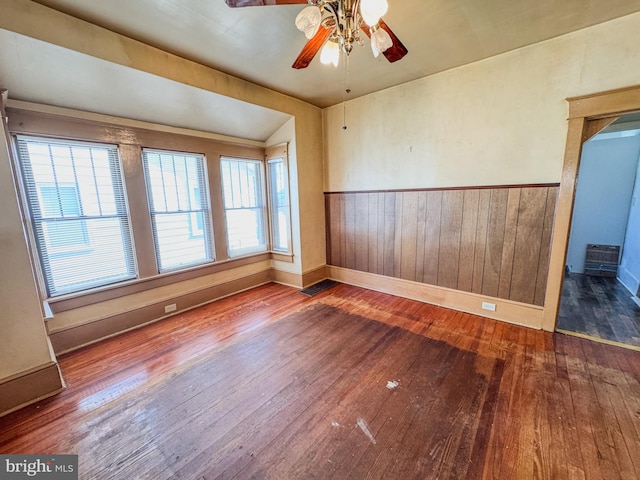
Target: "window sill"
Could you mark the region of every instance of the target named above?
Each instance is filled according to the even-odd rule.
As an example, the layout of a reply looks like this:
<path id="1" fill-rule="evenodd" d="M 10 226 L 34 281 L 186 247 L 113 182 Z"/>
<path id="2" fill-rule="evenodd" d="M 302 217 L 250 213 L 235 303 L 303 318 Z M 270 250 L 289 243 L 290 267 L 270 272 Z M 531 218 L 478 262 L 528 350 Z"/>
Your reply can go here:
<path id="1" fill-rule="evenodd" d="M 294 255 L 291 253 L 285 253 L 281 252 L 271 251 L 271 256 L 273 260 L 282 261 L 280 262 L 293 263 L 294 261 Z"/>

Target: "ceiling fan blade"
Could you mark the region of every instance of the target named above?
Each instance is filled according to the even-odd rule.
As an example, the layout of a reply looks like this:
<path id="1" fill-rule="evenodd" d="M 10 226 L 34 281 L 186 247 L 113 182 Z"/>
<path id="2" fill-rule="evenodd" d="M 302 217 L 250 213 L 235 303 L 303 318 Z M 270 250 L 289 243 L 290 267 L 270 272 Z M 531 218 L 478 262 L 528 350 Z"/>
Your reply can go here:
<path id="1" fill-rule="evenodd" d="M 397 61 L 401 59 L 408 53 L 407 49 L 384 21 L 380 19 L 378 24 L 380 28 L 386 31 L 392 39 L 393 45 L 382 53 L 388 61 L 392 63 Z M 370 27 L 364 23 L 360 26 L 367 36 L 371 37 Z"/>
<path id="2" fill-rule="evenodd" d="M 299 69 L 306 68 L 331 35 L 335 29 L 335 24 L 329 26 L 321 25 L 316 33 L 306 44 L 292 66 L 292 68 Z"/>
<path id="3" fill-rule="evenodd" d="M 230 7 L 234 8 L 239 7 L 259 6 L 276 5 L 299 4 L 308 4 L 308 0 L 225 0 L 226 4 Z"/>

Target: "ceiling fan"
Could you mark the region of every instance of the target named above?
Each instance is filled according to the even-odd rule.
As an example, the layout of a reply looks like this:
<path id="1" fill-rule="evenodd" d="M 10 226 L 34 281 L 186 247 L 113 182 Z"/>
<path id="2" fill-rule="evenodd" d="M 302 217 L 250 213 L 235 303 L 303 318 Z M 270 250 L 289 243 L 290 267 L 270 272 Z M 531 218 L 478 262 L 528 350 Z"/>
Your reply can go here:
<path id="1" fill-rule="evenodd" d="M 381 52 L 390 63 L 400 60 L 408 53 L 407 49 L 382 19 L 387 10 L 387 0 L 225 0 L 226 4 L 231 8 L 255 6 L 301 4 L 308 5 L 296 17 L 296 27 L 303 32 L 308 40 L 292 66 L 296 69 L 306 68 L 321 49 L 320 62 L 327 64 L 331 63 L 336 67 L 341 52 L 348 56 L 351 52 L 354 44 L 363 44 L 360 31 L 370 38 L 374 57 Z"/>

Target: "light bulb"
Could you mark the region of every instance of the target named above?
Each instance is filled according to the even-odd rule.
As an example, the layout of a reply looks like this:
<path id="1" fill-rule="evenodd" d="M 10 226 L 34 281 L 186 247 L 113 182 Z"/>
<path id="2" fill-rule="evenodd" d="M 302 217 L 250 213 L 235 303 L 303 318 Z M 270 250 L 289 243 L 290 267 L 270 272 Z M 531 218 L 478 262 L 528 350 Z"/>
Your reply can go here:
<path id="1" fill-rule="evenodd" d="M 389 48 L 393 46 L 393 42 L 389 34 L 385 30 L 381 28 L 377 28 L 371 35 L 371 46 L 374 57 L 378 57 L 379 54 L 385 51 Z"/>
<path id="2" fill-rule="evenodd" d="M 372 38 L 371 40 L 371 47 L 374 58 L 376 58 L 378 57 L 380 53 L 376 46 Z"/>
<path id="3" fill-rule="evenodd" d="M 296 27 L 301 31 L 304 32 L 306 38 L 311 39 L 317 32 L 321 24 L 322 16 L 320 9 L 315 6 L 307 6 L 296 16 L 295 23 Z"/>
<path id="4" fill-rule="evenodd" d="M 361 0 L 360 7 L 360 13 L 362 17 L 366 24 L 372 27 L 378 23 L 381 17 L 385 15 L 388 9 L 388 5 L 387 0 Z"/>
<path id="5" fill-rule="evenodd" d="M 320 56 L 320 62 L 326 65 L 333 64 L 336 68 L 338 65 L 340 53 L 338 44 L 329 40 L 322 49 Z"/>

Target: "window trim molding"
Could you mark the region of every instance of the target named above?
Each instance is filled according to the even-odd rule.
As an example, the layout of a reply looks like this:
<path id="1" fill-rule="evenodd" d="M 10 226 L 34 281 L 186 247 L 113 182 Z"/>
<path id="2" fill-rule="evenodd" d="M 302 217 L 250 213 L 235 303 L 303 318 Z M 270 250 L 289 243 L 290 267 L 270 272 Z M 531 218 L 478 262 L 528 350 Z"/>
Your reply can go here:
<path id="1" fill-rule="evenodd" d="M 209 188 L 209 173 L 207 155 L 200 153 L 141 147 L 141 156 L 148 203 L 147 206 L 152 225 L 154 247 L 158 274 L 183 270 L 187 268 L 214 263 L 217 259 L 215 244 L 214 224 L 211 212 L 211 194 Z M 152 210 L 153 196 L 148 162 L 147 153 L 171 155 L 172 159 L 175 156 L 193 157 L 202 162 L 201 166 L 203 175 L 202 182 L 197 188 L 204 187 L 206 197 L 206 208 L 201 207 L 199 211 L 207 221 L 203 217 L 203 226 L 210 227 L 207 234 L 204 229 L 199 236 L 203 238 L 205 252 L 208 258 L 187 264 L 162 268 L 161 263 L 157 229 L 154 219 L 160 214 L 178 214 L 183 211 L 177 210 L 162 212 Z M 193 236 L 192 215 L 198 211 L 192 210 L 185 210 L 182 212 L 188 214 L 189 233 L 192 239 L 197 237 Z M 165 187 L 163 175 L 163 188 Z"/>
<path id="2" fill-rule="evenodd" d="M 118 144 L 86 139 L 71 139 L 60 136 L 17 133 L 9 132 L 13 153 L 13 170 L 17 185 L 17 195 L 23 215 L 23 225 L 27 233 L 32 266 L 41 299 L 53 298 L 130 281 L 138 278 L 138 268 L 133 237 L 133 230 L 127 197 L 126 179 Z M 98 277 L 83 283 L 84 287 L 79 290 L 65 288 L 59 293 L 53 291 L 56 286 L 51 268 L 51 260 L 55 260 L 55 253 L 46 250 L 46 240 L 48 235 L 44 226 L 46 222 L 46 215 L 36 212 L 35 217 L 32 208 L 40 209 L 40 192 L 34 179 L 33 193 L 38 199 L 33 206 L 30 200 L 30 191 L 25 175 L 32 175 L 31 155 L 24 163 L 19 153 L 21 141 L 26 145 L 29 141 L 62 145 L 102 149 L 107 149 L 110 174 L 114 188 L 114 202 L 119 213 L 86 217 L 83 213 L 78 219 L 105 218 L 116 218 L 126 226 L 126 235 L 121 231 L 123 252 L 127 273 L 111 277 L 107 282 L 97 281 Z M 118 184 L 121 195 L 116 195 Z M 77 177 L 74 186 L 79 186 Z M 82 208 L 78 197 L 80 213 Z M 38 238 L 45 242 L 41 244 Z M 85 253 L 92 249 L 85 249 Z"/>
<path id="3" fill-rule="evenodd" d="M 269 237 L 269 241 L 270 251 L 275 254 L 285 257 L 289 257 L 293 258 L 293 240 L 291 197 L 291 187 L 288 148 L 288 142 L 268 147 L 265 151 L 265 180 L 267 200 L 267 214 Z M 273 227 L 271 218 L 273 206 L 271 200 L 271 194 L 268 173 L 269 162 L 282 157 L 286 176 L 288 203 L 288 223 L 287 227 L 288 239 L 287 251 L 273 249 Z"/>
<path id="4" fill-rule="evenodd" d="M 130 138 L 127 133 L 141 130 L 159 133 L 165 136 L 177 135 L 205 141 L 211 141 L 241 147 L 261 149 L 265 149 L 265 142 L 247 139 L 187 128 L 175 127 L 168 125 L 85 111 L 8 98 L 2 103 L 3 109 L 1 114 L 9 119 L 17 113 L 34 116 L 43 119 L 55 120 L 56 124 L 62 121 L 79 123 L 85 125 L 93 125 L 103 127 L 104 134 L 110 139 L 107 143 L 115 142 L 124 143 L 124 139 Z M 13 132 L 19 125 L 13 124 L 9 129 Z M 31 134 L 30 130 L 23 133 Z M 121 137 L 122 141 L 114 140 Z"/>
<path id="5" fill-rule="evenodd" d="M 223 155 L 219 157 L 220 167 L 220 184 L 222 191 L 222 205 L 224 214 L 226 237 L 226 251 L 229 258 L 235 259 L 262 253 L 270 253 L 270 225 L 268 217 L 269 211 L 266 177 L 266 167 L 263 154 L 261 158 L 253 158 Z M 227 227 L 227 210 L 240 210 L 239 208 L 226 208 L 224 198 L 224 181 L 222 177 L 222 162 L 224 159 L 248 162 L 254 162 L 260 165 L 260 171 L 262 183 L 260 190 L 261 201 L 262 205 L 250 209 L 259 209 L 263 212 L 262 219 L 262 227 L 265 231 L 264 235 L 265 249 L 259 248 L 252 249 L 248 248 L 239 249 L 237 254 L 233 255 L 230 247 Z M 241 210 L 245 210 L 249 209 L 242 208 Z"/>
<path id="6" fill-rule="evenodd" d="M 268 251 L 231 259 L 227 256 L 226 249 L 220 250 L 219 239 L 226 244 L 226 222 L 218 220 L 213 225 L 213 239 L 216 258 L 213 262 L 166 272 L 159 274 L 152 246 L 151 225 L 141 159 L 142 146 L 153 149 L 204 153 L 208 172 L 207 185 L 210 195 L 210 217 L 222 219 L 222 186 L 220 180 L 220 157 L 224 156 L 260 160 L 264 160 L 264 143 L 237 139 L 233 141 L 221 141 L 216 135 L 112 117 L 55 107 L 41 106 L 18 101 L 10 101 L 7 110 L 8 138 L 12 139 L 11 146 L 14 157 L 17 152 L 13 137 L 17 135 L 37 136 L 46 139 L 63 139 L 81 142 L 115 144 L 119 148 L 133 235 L 134 255 L 138 270 L 139 278 L 73 293 L 49 298 L 40 267 L 40 263 L 32 231 L 30 214 L 24 205 L 22 177 L 14 160 L 12 165 L 23 222 L 27 234 L 32 266 L 41 299 L 50 302 L 55 313 L 61 305 L 74 304 L 74 308 L 150 289 L 157 285 L 171 284 L 199 276 L 222 271 L 272 258 Z M 27 104 L 28 108 L 17 108 Z M 111 124 L 104 120 L 115 120 Z"/>

